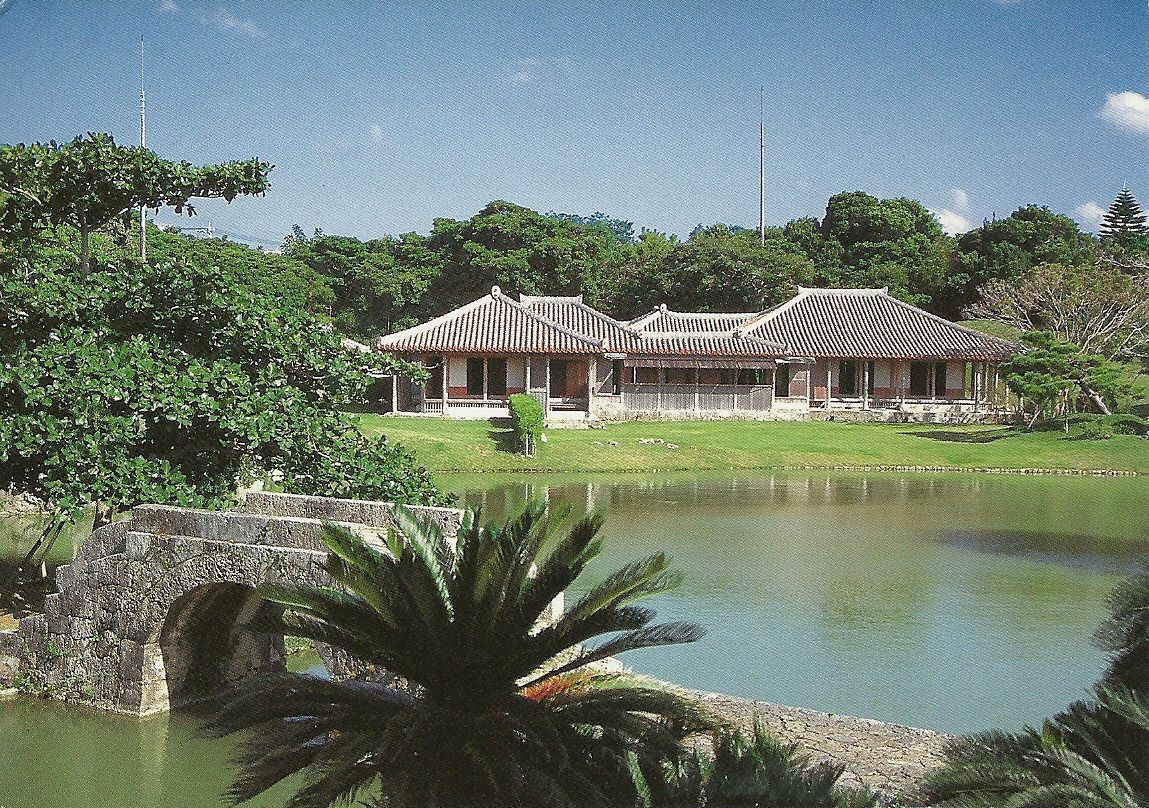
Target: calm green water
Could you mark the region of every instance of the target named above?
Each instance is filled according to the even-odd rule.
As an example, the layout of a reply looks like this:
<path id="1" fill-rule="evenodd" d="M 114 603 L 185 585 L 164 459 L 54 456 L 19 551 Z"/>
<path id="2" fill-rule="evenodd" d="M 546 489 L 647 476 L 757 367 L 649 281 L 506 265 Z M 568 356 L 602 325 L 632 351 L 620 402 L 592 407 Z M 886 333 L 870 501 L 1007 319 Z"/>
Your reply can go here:
<path id="1" fill-rule="evenodd" d="M 788 473 L 728 473 L 602 477 L 443 477 L 440 483 L 497 519 L 531 496 L 568 501 L 577 513 L 593 507 L 607 510 L 605 551 L 588 572 L 588 583 L 626 561 L 665 548 L 687 575 L 682 589 L 652 601 L 663 619 L 692 619 L 708 627 L 708 637 L 693 645 L 631 653 L 623 659 L 639 671 L 690 686 L 957 732 L 1034 723 L 1083 694 L 1105 665 L 1087 638 L 1105 614 L 1104 597 L 1138 556 L 1149 555 L 1149 480 L 1003 476 Z M 214 805 L 230 776 L 228 744 L 196 737 L 194 716 L 176 715 L 137 721 L 47 702 L 21 700 L 0 704 L 0 806 L 153 806 Z M 281 793 L 259 804 L 283 804 Z"/>

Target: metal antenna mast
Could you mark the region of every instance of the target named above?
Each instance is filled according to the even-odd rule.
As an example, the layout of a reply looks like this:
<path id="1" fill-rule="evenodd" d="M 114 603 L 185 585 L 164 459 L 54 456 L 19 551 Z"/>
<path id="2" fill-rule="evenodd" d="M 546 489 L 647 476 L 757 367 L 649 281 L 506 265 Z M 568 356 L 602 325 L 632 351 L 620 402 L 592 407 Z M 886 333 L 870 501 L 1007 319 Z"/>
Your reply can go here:
<path id="1" fill-rule="evenodd" d="M 760 246 L 764 246 L 765 222 L 764 177 L 764 88 L 760 86 L 760 195 Z"/>
<path id="2" fill-rule="evenodd" d="M 146 148 L 146 111 L 144 81 L 144 39 L 141 35 L 140 46 L 140 74 L 141 78 L 140 103 L 140 143 L 141 149 Z M 141 202 L 139 210 L 140 218 L 140 247 L 141 261 L 145 266 L 147 262 L 145 205 Z"/>

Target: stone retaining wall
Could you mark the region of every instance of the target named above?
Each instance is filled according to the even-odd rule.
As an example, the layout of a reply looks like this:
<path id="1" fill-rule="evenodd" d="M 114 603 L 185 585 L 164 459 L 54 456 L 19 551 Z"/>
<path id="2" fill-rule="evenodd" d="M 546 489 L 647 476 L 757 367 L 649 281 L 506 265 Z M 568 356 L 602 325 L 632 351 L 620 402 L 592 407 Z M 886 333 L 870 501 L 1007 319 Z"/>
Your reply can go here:
<path id="1" fill-rule="evenodd" d="M 702 691 L 690 691 L 703 704 L 724 719 L 745 729 L 751 729 L 756 715 L 763 725 L 787 742 L 798 742 L 816 760 L 825 760 L 846 765 L 842 780 L 845 785 L 864 783 L 889 799 L 899 799 L 906 805 L 920 804 L 915 801 L 918 785 L 925 774 L 942 762 L 942 747 L 952 736 L 931 730 L 886 723 L 874 720 L 826 713 Z"/>

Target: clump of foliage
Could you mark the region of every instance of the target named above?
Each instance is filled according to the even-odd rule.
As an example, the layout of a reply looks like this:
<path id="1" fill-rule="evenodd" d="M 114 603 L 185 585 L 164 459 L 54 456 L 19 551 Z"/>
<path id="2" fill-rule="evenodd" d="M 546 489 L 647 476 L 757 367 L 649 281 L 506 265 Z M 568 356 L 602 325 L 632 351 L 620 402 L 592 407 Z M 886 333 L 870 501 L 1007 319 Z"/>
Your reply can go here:
<path id="1" fill-rule="evenodd" d="M 1079 410 L 1084 402 L 1104 415 L 1111 415 L 1106 399 L 1115 402 L 1130 392 L 1131 384 L 1122 367 L 1099 356 L 1085 353 L 1076 346 L 1059 340 L 1047 332 L 1030 332 L 1021 337 L 1030 350 L 1015 357 L 1003 366 L 1004 378 L 1010 389 L 1023 399 L 1032 416 L 1029 428 L 1041 417 L 1067 416 L 1070 412 Z"/>
<path id="2" fill-rule="evenodd" d="M 391 361 L 343 351 L 338 337 L 295 303 L 296 293 L 276 294 L 236 274 L 253 270 L 191 253 L 169 258 L 154 266 L 142 265 L 133 250 L 106 243 L 83 269 L 68 242 L 43 233 L 27 248 L 0 247 L 0 487 L 39 496 L 61 519 L 74 519 L 87 504 L 100 501 L 117 510 L 143 501 L 209 507 L 231 505 L 238 478 L 272 469 L 282 471 L 285 491 L 380 498 L 409 502 L 437 502 L 443 499 L 409 454 L 384 440 L 363 438 L 339 408 L 359 397 L 368 381 L 367 368 Z"/>
<path id="3" fill-rule="evenodd" d="M 724 728 L 713 735 L 710 755 L 695 750 L 680 758 L 668 772 L 648 774 L 635 767 L 635 777 L 640 787 L 642 808 L 842 808 L 878 808 L 884 804 L 879 796 L 866 787 L 850 788 L 839 784 L 845 765 L 822 762 L 814 764 L 799 745 L 784 743 L 756 720 L 749 736 L 736 729 Z"/>
<path id="4" fill-rule="evenodd" d="M 513 424 L 516 437 L 526 455 L 533 455 L 537 449 L 537 444 L 541 436 L 544 425 L 545 414 L 543 408 L 532 395 L 524 393 L 510 395 L 508 402 L 509 409 Z"/>
<path id="5" fill-rule="evenodd" d="M 85 272 L 89 267 L 89 236 L 136 207 L 172 206 L 178 213 L 194 214 L 193 198 L 223 198 L 229 202 L 239 195 L 264 193 L 268 187 L 267 178 L 272 166 L 257 159 L 207 166 L 164 160 L 146 148 L 118 146 L 110 134 L 90 133 L 66 143 L 51 142 L 0 146 L 0 233 L 26 241 L 43 227 L 73 226 L 80 235 L 80 269 Z"/>
<path id="6" fill-rule="evenodd" d="M 1019 733 L 992 731 L 959 738 L 947 744 L 945 764 L 928 775 L 921 790 L 930 805 L 958 808 L 996 808 L 1004 805 L 1043 808 L 1083 807 L 1132 808 L 1149 805 L 1149 614 L 1149 566 L 1142 573 L 1122 583 L 1109 598 L 1111 616 L 1094 635 L 1095 644 L 1110 654 L 1110 666 L 1091 699 L 1074 703 L 1063 712 L 1045 722 L 1040 731 L 1027 727 Z"/>
<path id="7" fill-rule="evenodd" d="M 547 512 L 541 502 L 533 502 L 502 526 L 481 523 L 479 513 L 468 511 L 454 544 L 446 540 L 437 524 L 398 507 L 384 546 L 369 544 L 345 530 L 329 526 L 324 533 L 330 552 L 326 567 L 341 589 L 263 588 L 263 596 L 283 614 L 267 628 L 329 644 L 416 686 L 403 692 L 374 681 L 329 681 L 286 673 L 249 680 L 208 726 L 216 734 L 254 730 L 242 744 L 243 770 L 228 794 L 238 804 L 299 771 L 304 782 L 288 806 L 323 806 L 364 796 L 374 804 L 410 806 L 512 806 L 635 805 L 640 798 L 630 770 L 661 771 L 684 755 L 684 739 L 714 727 L 695 702 L 667 688 L 588 666 L 630 649 L 695 641 L 702 630 L 690 623 L 650 624 L 655 612 L 633 602 L 668 590 L 681 580 L 662 552 L 628 565 L 605 578 L 556 619 L 549 608 L 599 552 L 601 516 L 585 516 L 561 539 L 555 532 L 566 513 Z M 590 647 L 589 640 L 614 635 Z"/>

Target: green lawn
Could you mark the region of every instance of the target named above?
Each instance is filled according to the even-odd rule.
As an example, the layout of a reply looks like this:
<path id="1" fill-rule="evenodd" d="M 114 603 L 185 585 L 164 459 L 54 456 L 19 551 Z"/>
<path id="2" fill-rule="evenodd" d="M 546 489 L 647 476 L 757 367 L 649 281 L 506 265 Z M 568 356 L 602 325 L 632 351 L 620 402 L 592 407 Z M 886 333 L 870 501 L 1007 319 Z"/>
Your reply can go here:
<path id="1" fill-rule="evenodd" d="M 906 466 L 954 469 L 1005 468 L 1108 470 L 1149 473 L 1149 441 L 1142 437 L 1119 435 L 1100 440 L 1086 440 L 1056 432 L 1025 432 L 1011 427 L 857 424 L 834 422 L 632 422 L 607 425 L 604 429 L 547 429 L 547 443 L 530 459 L 508 450 L 512 442 L 509 426 L 487 421 L 462 421 L 366 414 L 361 417 L 360 428 L 368 435 L 384 434 L 416 453 L 418 462 L 433 472 L 540 471 L 647 471 L 813 467 L 817 468 Z M 662 443 L 642 444 L 639 439 L 662 439 Z"/>

